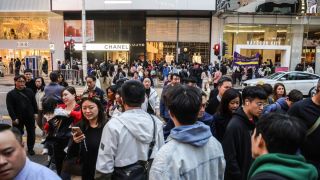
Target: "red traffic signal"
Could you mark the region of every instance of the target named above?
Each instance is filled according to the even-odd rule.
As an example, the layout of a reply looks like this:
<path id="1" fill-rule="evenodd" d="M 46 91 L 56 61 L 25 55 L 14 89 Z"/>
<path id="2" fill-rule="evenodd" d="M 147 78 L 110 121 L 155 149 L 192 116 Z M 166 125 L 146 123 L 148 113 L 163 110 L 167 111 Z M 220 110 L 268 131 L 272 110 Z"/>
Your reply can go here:
<path id="1" fill-rule="evenodd" d="M 68 48 L 69 48 L 70 44 L 70 42 L 68 41 L 65 42 L 65 47 Z"/>
<path id="2" fill-rule="evenodd" d="M 214 54 L 217 56 L 221 55 L 220 54 L 220 45 L 219 44 L 215 44 L 213 50 L 214 48 Z"/>

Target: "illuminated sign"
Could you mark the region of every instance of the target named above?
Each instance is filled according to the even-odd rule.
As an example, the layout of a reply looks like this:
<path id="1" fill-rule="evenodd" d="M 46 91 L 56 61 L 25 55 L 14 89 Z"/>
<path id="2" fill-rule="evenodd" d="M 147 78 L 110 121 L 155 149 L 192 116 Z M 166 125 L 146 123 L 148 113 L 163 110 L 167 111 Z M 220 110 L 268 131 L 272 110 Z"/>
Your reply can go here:
<path id="1" fill-rule="evenodd" d="M 129 51 L 130 49 L 130 44 L 116 44 L 108 43 L 104 44 L 92 43 L 87 43 L 86 46 L 86 50 L 91 51 Z M 80 43 L 75 43 L 75 47 L 74 47 L 76 51 L 81 51 L 82 49 L 82 44 Z"/>

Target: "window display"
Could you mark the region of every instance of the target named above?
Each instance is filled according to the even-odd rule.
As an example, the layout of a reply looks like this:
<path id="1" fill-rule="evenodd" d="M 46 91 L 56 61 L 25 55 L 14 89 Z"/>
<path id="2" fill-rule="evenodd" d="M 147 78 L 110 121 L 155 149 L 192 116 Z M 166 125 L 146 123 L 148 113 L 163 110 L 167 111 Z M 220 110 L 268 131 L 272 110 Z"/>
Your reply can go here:
<path id="1" fill-rule="evenodd" d="M 0 17 L 0 39 L 4 40 L 8 40 L 29 39 L 40 39 L 47 40 L 48 38 L 48 18 L 36 17 Z"/>

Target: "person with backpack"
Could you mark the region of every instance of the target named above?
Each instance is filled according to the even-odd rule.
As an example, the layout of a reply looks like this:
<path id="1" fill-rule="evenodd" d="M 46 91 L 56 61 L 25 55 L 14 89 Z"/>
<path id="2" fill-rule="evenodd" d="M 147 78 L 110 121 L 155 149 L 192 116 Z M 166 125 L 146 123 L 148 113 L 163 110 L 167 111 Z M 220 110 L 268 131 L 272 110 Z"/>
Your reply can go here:
<path id="1" fill-rule="evenodd" d="M 131 179 L 135 176 L 147 176 L 144 172 L 144 168 L 146 165 L 146 161 L 153 159 L 158 152 L 160 148 L 164 143 L 162 128 L 163 124 L 157 117 L 149 114 L 141 109 L 141 105 L 144 101 L 145 95 L 145 90 L 143 85 L 140 81 L 130 80 L 124 83 L 121 88 L 121 95 L 125 111 L 120 116 L 112 117 L 103 129 L 96 165 L 96 179 L 108 179 L 112 178 L 127 179 Z M 134 171 L 135 166 L 140 171 L 138 172 Z"/>

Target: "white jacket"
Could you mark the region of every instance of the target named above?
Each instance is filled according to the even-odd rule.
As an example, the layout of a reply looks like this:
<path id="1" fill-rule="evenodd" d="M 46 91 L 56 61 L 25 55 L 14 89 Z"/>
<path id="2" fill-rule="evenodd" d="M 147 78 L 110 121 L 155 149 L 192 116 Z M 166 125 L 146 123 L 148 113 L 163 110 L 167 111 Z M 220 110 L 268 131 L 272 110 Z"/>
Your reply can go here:
<path id="1" fill-rule="evenodd" d="M 143 110 L 147 112 L 148 104 L 148 100 L 152 108 L 155 113 L 158 111 L 159 111 L 160 105 L 160 100 L 158 95 L 155 89 L 154 89 L 150 87 L 150 92 L 149 99 L 146 94 L 145 96 L 145 100 L 141 107 Z"/>
<path id="2" fill-rule="evenodd" d="M 112 118 L 105 126 L 103 130 L 101 141 L 98 154 L 96 166 L 96 170 L 104 174 L 112 173 L 114 171 L 114 167 L 122 167 L 133 164 L 140 160 L 146 161 L 147 160 L 149 145 L 152 140 L 154 132 L 153 123 L 150 115 L 141 109 L 135 109 L 126 111 L 119 116 Z M 163 124 L 157 117 L 153 116 L 155 121 L 156 129 L 155 145 L 152 152 L 151 158 L 153 158 L 164 143 L 163 130 Z"/>

